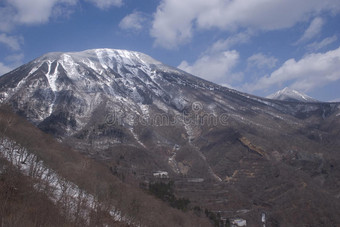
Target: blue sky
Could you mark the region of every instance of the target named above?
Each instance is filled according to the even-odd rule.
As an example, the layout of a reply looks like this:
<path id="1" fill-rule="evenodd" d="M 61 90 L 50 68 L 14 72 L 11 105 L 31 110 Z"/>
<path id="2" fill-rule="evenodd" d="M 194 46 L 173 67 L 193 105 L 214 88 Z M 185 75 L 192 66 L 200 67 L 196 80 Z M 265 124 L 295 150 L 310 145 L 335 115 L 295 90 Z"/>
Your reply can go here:
<path id="1" fill-rule="evenodd" d="M 249 93 L 261 96 L 266 96 L 287 86 L 305 93 L 317 99 L 324 101 L 340 100 L 340 0 L 180 0 L 29 0 L 0 0 L 0 75 L 5 73 L 16 67 L 48 52 L 61 51 L 78 51 L 95 48 L 109 48 L 133 50 L 143 52 L 166 64 L 177 67 L 208 80 Z"/>

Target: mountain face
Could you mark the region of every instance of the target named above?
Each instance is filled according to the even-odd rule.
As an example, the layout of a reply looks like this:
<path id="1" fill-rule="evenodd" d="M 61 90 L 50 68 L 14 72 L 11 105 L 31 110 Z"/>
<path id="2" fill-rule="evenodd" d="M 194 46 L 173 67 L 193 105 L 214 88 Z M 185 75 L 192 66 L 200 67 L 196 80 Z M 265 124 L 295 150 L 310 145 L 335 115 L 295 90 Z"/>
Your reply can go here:
<path id="1" fill-rule="evenodd" d="M 287 87 L 275 93 L 268 96 L 267 97 L 267 98 L 277 100 L 288 101 L 307 102 L 318 102 L 318 100 L 314 99 L 311 97 L 307 96 L 307 95 Z"/>
<path id="2" fill-rule="evenodd" d="M 240 217 L 246 219 L 250 225 L 259 226 L 261 214 L 265 212 L 268 226 L 320 225 L 335 226 L 340 220 L 337 211 L 340 207 L 339 197 L 340 159 L 340 103 L 307 102 L 293 101 L 270 100 L 246 94 L 211 83 L 161 63 L 144 54 L 125 50 L 96 49 L 71 53 L 49 53 L 0 77 L 0 102 L 11 106 L 19 114 L 25 117 L 43 131 L 51 134 L 60 141 L 97 160 L 125 179 L 132 178 L 137 182 L 154 181 L 157 177 L 157 171 L 167 172 L 169 179 L 174 181 L 176 194 L 190 199 L 192 205 L 220 211 L 222 217 L 233 218 Z"/>

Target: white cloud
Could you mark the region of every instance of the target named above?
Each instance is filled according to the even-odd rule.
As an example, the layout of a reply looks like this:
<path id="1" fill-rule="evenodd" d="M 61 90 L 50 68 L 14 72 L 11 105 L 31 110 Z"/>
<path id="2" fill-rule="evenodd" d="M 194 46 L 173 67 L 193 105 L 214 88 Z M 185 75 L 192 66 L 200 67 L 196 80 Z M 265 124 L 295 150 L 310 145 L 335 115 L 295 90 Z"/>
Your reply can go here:
<path id="1" fill-rule="evenodd" d="M 308 45 L 307 44 L 307 49 L 310 51 L 317 51 L 333 43 L 338 40 L 337 36 L 335 34 L 334 36 L 328 37 L 324 39 L 320 42 L 314 42 Z"/>
<path id="2" fill-rule="evenodd" d="M 0 63 L 0 76 L 8 72 L 9 72 L 15 68 L 20 67 L 18 66 L 22 65 L 22 59 L 24 58 L 24 54 L 22 53 L 16 53 L 18 54 L 13 54 L 6 57 L 5 56 L 5 61 L 9 64 L 5 64 L 1 62 Z"/>
<path id="3" fill-rule="evenodd" d="M 167 48 L 173 48 L 180 44 L 185 43 L 189 41 L 192 35 L 192 20 L 196 17 L 197 11 L 199 11 L 204 2 L 208 2 L 210 1 L 188 0 L 184 1 L 172 0 L 163 0 L 158 7 L 156 12 L 154 15 L 154 19 L 152 27 L 150 33 L 152 37 L 156 38 L 155 44 Z"/>
<path id="4" fill-rule="evenodd" d="M 0 31 L 9 31 L 15 27 L 16 25 L 25 24 L 29 25 L 34 24 L 41 24 L 46 23 L 53 17 L 66 17 L 72 12 L 71 8 L 80 2 L 79 0 L 2 0 L 2 6 L 0 6 Z M 115 6 L 117 7 L 122 5 L 123 0 L 84 0 L 90 2 L 100 9 L 106 9 Z"/>
<path id="5" fill-rule="evenodd" d="M 310 25 L 305 31 L 301 38 L 299 39 L 297 43 L 303 42 L 311 39 L 320 33 L 323 25 L 324 24 L 324 20 L 322 18 L 318 17 L 317 17 L 315 18 L 314 18 Z"/>
<path id="6" fill-rule="evenodd" d="M 7 66 L 13 69 L 18 67 L 22 65 L 23 63 L 24 54 L 22 53 L 16 53 L 18 54 L 13 54 L 6 57 L 5 56 L 5 61 L 10 64 Z"/>
<path id="7" fill-rule="evenodd" d="M 227 83 L 221 83 L 223 84 L 218 84 L 224 87 L 225 87 L 232 89 L 237 90 L 237 88 L 236 88 L 231 85 Z"/>
<path id="8" fill-rule="evenodd" d="M 223 50 L 227 50 L 234 46 L 238 44 L 243 44 L 249 42 L 253 32 L 249 31 L 243 32 L 241 32 L 234 35 L 230 36 L 226 39 L 222 40 L 217 40 L 219 41 L 215 42 L 209 50 L 211 52 L 219 51 Z"/>
<path id="9" fill-rule="evenodd" d="M 117 7 L 121 6 L 123 4 L 122 0 L 85 0 L 92 3 L 96 6 L 101 9 L 107 9 L 114 6 Z"/>
<path id="10" fill-rule="evenodd" d="M 253 68 L 255 67 L 259 69 L 268 68 L 273 68 L 275 67 L 278 60 L 275 57 L 271 56 L 267 56 L 262 53 L 258 53 L 253 55 L 247 59 L 248 68 Z"/>
<path id="11" fill-rule="evenodd" d="M 14 23 L 13 18 L 13 17 L 15 14 L 14 8 L 7 5 L 8 6 L 0 7 L 0 31 L 10 31 Z"/>
<path id="12" fill-rule="evenodd" d="M 10 0 L 9 3 L 14 7 L 17 12 L 17 13 L 14 18 L 14 20 L 20 23 L 27 24 L 33 24 L 38 23 L 36 24 L 47 22 L 51 14 L 53 6 L 57 3 L 56 2 L 55 0 L 50 1 L 42 0 L 25 1 L 17 0 Z"/>
<path id="13" fill-rule="evenodd" d="M 24 54 L 22 53 L 18 53 L 20 54 L 13 54 L 6 57 L 5 58 L 6 61 L 18 63 L 22 61 L 24 57 Z"/>
<path id="14" fill-rule="evenodd" d="M 11 67 L 4 65 L 1 61 L 0 64 L 0 76 L 5 74 L 6 73 L 11 71 L 12 69 L 13 68 L 9 68 Z"/>
<path id="15" fill-rule="evenodd" d="M 240 28 L 250 28 L 260 30 L 273 30 L 292 27 L 298 22 L 305 21 L 314 15 L 318 15 L 321 12 L 327 11 L 338 12 L 340 9 L 340 1 L 336 0 L 288 0 L 282 1 L 254 0 L 250 1 L 238 0 L 177 0 L 162 0 L 154 16 L 153 25 L 150 32 L 151 36 L 155 38 L 155 44 L 167 48 L 173 48 L 190 41 L 194 31 L 197 30 L 217 28 L 221 30 L 225 30 L 234 31 Z"/>
<path id="16" fill-rule="evenodd" d="M 0 35 L 0 43 L 4 44 L 13 50 L 18 51 L 16 50 L 20 50 L 20 46 L 23 41 L 23 39 L 22 37 L 10 36 L 6 35 L 8 34 L 3 33 L 1 34 Z"/>
<path id="17" fill-rule="evenodd" d="M 143 24 L 146 20 L 145 16 L 140 12 L 136 11 L 124 17 L 119 24 L 119 26 L 121 29 L 128 30 L 133 30 L 138 31 L 142 29 L 143 28 Z"/>
<path id="18" fill-rule="evenodd" d="M 179 68 L 187 72 L 200 77 L 207 80 L 212 81 L 216 83 L 231 83 L 232 81 L 239 80 L 241 76 L 238 74 L 233 74 L 231 70 L 235 67 L 239 60 L 239 54 L 235 49 L 230 51 L 225 51 L 217 53 L 210 55 L 205 55 L 201 57 L 192 64 L 190 65 L 187 61 L 182 61 L 178 68 Z"/>
<path id="19" fill-rule="evenodd" d="M 5 0 L 2 7 L 0 7 L 0 30 L 4 31 L 8 31 L 12 29 L 15 25 L 20 24 L 40 24 L 48 22 L 55 10 L 59 11 L 68 7 L 72 6 L 76 4 L 78 0 L 32 0 L 28 1 L 18 0 Z"/>
<path id="20" fill-rule="evenodd" d="M 340 80 L 340 46 L 338 49 L 332 50 L 325 53 L 321 53 L 311 54 L 307 55 L 297 62 L 295 59 L 290 59 L 285 62 L 280 68 L 274 71 L 271 75 L 262 77 L 258 81 L 253 84 L 246 84 L 243 89 L 249 92 L 266 89 L 271 87 L 275 85 L 279 86 L 285 83 L 289 82 L 291 88 L 299 90 L 306 92 L 333 82 L 339 80 Z"/>
<path id="21" fill-rule="evenodd" d="M 28 1 L 16 0 L 9 0 L 10 4 L 16 9 L 17 13 L 14 19 L 20 23 L 27 24 L 38 24 L 47 22 L 49 20 L 55 6 L 59 4 L 74 5 L 78 1 L 74 0 L 32 0 Z"/>
<path id="22" fill-rule="evenodd" d="M 330 102 L 340 102 L 340 98 L 335 98 L 337 99 L 330 100 Z"/>

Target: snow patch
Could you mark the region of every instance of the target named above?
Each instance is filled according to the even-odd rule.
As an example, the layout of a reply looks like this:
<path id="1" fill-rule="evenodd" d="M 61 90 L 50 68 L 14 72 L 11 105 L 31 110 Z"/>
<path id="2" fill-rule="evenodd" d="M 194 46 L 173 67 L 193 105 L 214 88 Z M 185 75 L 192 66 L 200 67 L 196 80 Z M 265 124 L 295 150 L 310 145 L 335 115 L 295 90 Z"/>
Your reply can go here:
<path id="1" fill-rule="evenodd" d="M 48 74 L 47 72 L 46 77 L 48 81 L 49 85 L 51 89 L 54 93 L 58 90 L 57 89 L 56 81 L 58 77 L 58 70 L 57 70 L 59 66 L 59 62 L 57 62 L 56 68 L 53 73 L 54 74 L 50 74 L 51 70 L 51 66 L 52 62 L 48 61 Z"/>
<path id="2" fill-rule="evenodd" d="M 143 148 L 147 148 L 139 139 L 138 135 L 135 133 L 133 128 L 130 128 L 129 130 L 132 134 L 134 138 Z"/>
<path id="3" fill-rule="evenodd" d="M 33 154 L 29 152 L 23 147 L 11 140 L 6 138 L 0 138 L 0 155 L 7 160 L 24 174 L 38 180 L 35 186 L 36 189 L 43 192 L 48 193 L 49 198 L 55 203 L 67 204 L 64 208 L 66 209 L 66 213 L 71 213 L 71 220 L 75 220 L 77 215 L 84 219 L 89 225 L 91 212 L 95 210 L 101 204 L 96 197 L 88 193 L 73 183 L 68 181 L 59 175 L 53 170 L 46 166 L 43 161 Z M 114 207 L 111 207 L 109 213 L 114 220 L 124 222 L 130 225 L 137 226 L 127 217 L 122 215 L 121 212 Z"/>

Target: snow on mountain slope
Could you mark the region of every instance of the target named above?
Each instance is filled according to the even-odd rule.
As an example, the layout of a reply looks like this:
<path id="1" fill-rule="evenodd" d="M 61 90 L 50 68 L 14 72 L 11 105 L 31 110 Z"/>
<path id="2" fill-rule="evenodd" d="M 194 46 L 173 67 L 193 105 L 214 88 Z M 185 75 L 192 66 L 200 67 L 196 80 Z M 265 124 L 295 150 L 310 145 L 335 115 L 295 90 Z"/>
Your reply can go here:
<path id="1" fill-rule="evenodd" d="M 74 220 L 78 214 L 88 224 L 90 224 L 90 216 L 92 211 L 93 213 L 99 204 L 95 196 L 86 192 L 75 184 L 66 180 L 55 171 L 47 166 L 43 161 L 33 154 L 29 152 L 26 148 L 19 145 L 14 141 L 4 137 L 2 137 L 0 141 L 0 156 L 8 160 L 11 164 L 22 172 L 22 173 L 35 179 L 37 183 L 36 188 L 48 187 L 50 189 L 46 191 L 47 196 L 56 204 L 63 200 L 66 196 L 68 200 L 68 206 L 64 208 L 67 213 L 70 220 Z M 111 207 L 109 213 L 114 220 L 126 223 L 132 226 L 138 226 L 132 222 L 128 217 L 122 215 L 120 211 L 115 207 Z"/>
<path id="2" fill-rule="evenodd" d="M 129 103 L 134 112 L 142 112 L 137 104 L 149 102 L 147 92 L 150 91 L 157 96 L 161 96 L 165 93 L 158 86 L 157 78 L 153 77 L 155 65 L 159 65 L 161 63 L 142 53 L 121 50 L 101 49 L 80 52 L 72 53 L 49 53 L 17 69 L 18 73 L 13 76 L 3 77 L 1 81 L 10 80 L 6 85 L 1 87 L 0 96 L 0 101 L 7 100 L 19 95 L 21 101 L 17 103 L 19 108 L 22 108 L 23 100 L 29 101 L 34 96 L 42 103 L 35 110 L 31 109 L 32 113 L 30 117 L 32 121 L 38 123 L 44 120 L 52 114 L 59 106 L 54 104 L 64 100 L 68 93 L 69 98 L 74 98 L 77 103 L 75 108 L 82 112 L 83 117 L 91 115 L 91 111 L 101 102 L 106 101 L 125 104 Z M 170 71 L 173 69 L 162 66 L 165 71 Z M 93 102 L 94 95 L 96 99 L 97 104 Z M 22 93 L 24 89 L 26 94 Z"/>
<path id="3" fill-rule="evenodd" d="M 308 102 L 318 102 L 318 100 L 312 98 L 307 95 L 287 87 L 275 93 L 268 96 L 267 97 L 267 98 L 276 100 L 289 101 Z"/>
<path id="4" fill-rule="evenodd" d="M 5 75 L 0 78 L 0 102 L 9 104 L 19 113 L 24 116 L 44 131 L 54 135 L 61 140 L 72 140 L 72 144 L 77 144 L 77 149 L 88 152 L 89 150 L 104 151 L 114 146 L 125 144 L 144 150 L 155 149 L 161 144 L 172 149 L 175 145 L 183 145 L 188 144 L 193 150 L 198 151 L 192 142 L 197 139 L 206 130 L 211 130 L 212 126 L 224 126 L 229 122 L 224 122 L 219 117 L 227 115 L 226 119 L 236 125 L 271 130 L 276 130 L 270 122 L 275 118 L 282 119 L 287 125 L 296 125 L 294 117 L 305 118 L 315 114 L 325 117 L 332 113 L 333 106 L 318 103 L 306 105 L 269 100 L 243 93 L 217 85 L 168 66 L 142 53 L 124 50 L 104 49 L 94 49 L 80 52 L 56 53 L 49 53 L 30 62 Z M 205 115 L 211 117 L 209 124 L 203 125 L 197 124 L 197 119 L 188 121 L 188 116 L 201 118 Z M 170 153 L 168 159 L 175 155 Z M 200 158 L 204 156 L 196 152 Z M 289 93 L 287 89 L 283 94 Z"/>
<path id="5" fill-rule="evenodd" d="M 147 142 L 141 140 L 143 136 L 138 128 L 146 121 L 155 134 L 149 138 L 151 144 L 162 143 L 175 145 L 177 139 L 170 138 L 151 122 L 165 113 L 168 127 L 171 119 L 176 119 L 176 130 L 190 140 L 194 140 L 202 129 L 196 125 L 187 125 L 185 115 L 199 113 L 191 107 L 194 103 L 199 102 L 200 110 L 215 117 L 228 113 L 229 117 L 240 124 L 253 125 L 263 128 L 269 128 L 265 121 L 254 116 L 276 117 L 289 122 L 294 122 L 287 114 L 304 118 L 310 116 L 310 113 L 317 113 L 323 116 L 330 114 L 333 107 L 327 106 L 319 106 L 322 104 L 299 105 L 265 99 L 243 93 L 217 85 L 168 66 L 142 53 L 124 50 L 106 49 L 94 49 L 80 52 L 54 53 L 48 53 L 16 69 L 0 78 L 0 103 L 10 104 L 19 113 L 23 115 L 40 128 L 56 136 L 61 139 L 70 137 L 84 138 L 88 141 L 97 141 L 91 145 L 99 149 L 106 149 L 116 143 L 132 143 L 136 146 L 142 148 L 148 147 Z M 121 125 L 119 129 L 112 130 L 107 129 L 99 135 L 94 136 L 95 125 L 104 125 L 108 122 L 112 125 Z M 291 99 L 312 100 L 306 96 L 286 89 L 277 96 L 277 98 L 290 95 Z M 106 135 L 107 139 L 103 140 Z"/>

